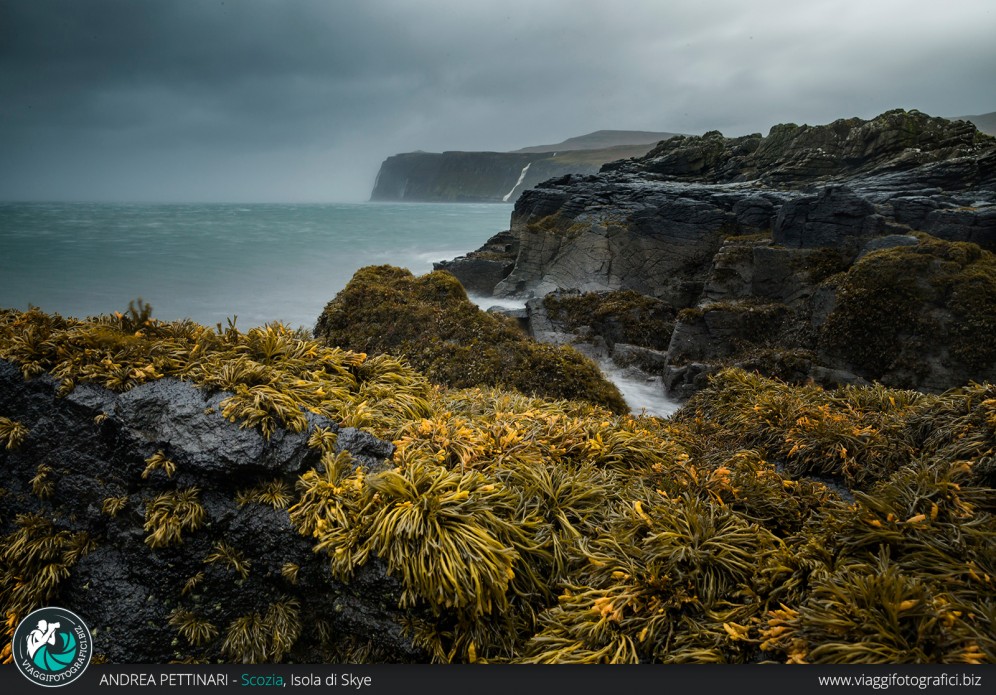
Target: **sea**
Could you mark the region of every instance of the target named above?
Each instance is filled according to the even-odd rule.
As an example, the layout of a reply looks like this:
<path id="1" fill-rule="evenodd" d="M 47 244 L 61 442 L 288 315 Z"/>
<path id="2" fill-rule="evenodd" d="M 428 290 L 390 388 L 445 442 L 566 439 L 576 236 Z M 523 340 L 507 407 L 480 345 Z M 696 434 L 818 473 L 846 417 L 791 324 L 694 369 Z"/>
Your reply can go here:
<path id="1" fill-rule="evenodd" d="M 386 264 L 409 268 L 416 276 L 431 271 L 433 262 L 456 257 L 481 246 L 491 235 L 508 228 L 512 206 L 505 204 L 367 203 L 277 204 L 0 203 L 0 307 L 24 310 L 33 305 L 47 312 L 80 317 L 123 311 L 138 297 L 153 306 L 153 316 L 162 320 L 190 319 L 209 326 L 231 322 L 243 330 L 274 321 L 311 330 L 324 307 L 362 266 Z M 664 417 L 678 406 L 664 396 L 659 385 L 628 377 L 605 364 L 602 369 L 619 385 L 633 410 Z M 481 306 L 514 306 L 514 302 L 472 297 Z"/>

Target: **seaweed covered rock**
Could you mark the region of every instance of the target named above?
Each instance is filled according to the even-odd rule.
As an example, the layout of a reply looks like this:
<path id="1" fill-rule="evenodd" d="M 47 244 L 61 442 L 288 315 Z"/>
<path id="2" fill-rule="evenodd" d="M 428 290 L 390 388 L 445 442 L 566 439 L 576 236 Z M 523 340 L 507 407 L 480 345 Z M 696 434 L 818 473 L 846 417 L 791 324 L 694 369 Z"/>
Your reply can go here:
<path id="1" fill-rule="evenodd" d="M 795 249 L 773 248 L 765 242 L 728 240 L 717 257 L 707 287 L 709 298 L 698 307 L 679 312 L 668 351 L 667 379 L 676 395 L 688 395 L 682 380 L 705 364 L 712 372 L 724 366 L 742 366 L 798 383 L 814 380 L 826 386 L 879 381 L 892 386 L 938 392 L 970 382 L 996 379 L 996 355 L 988 337 L 996 327 L 996 267 L 993 254 L 967 242 L 948 242 L 919 233 L 879 238 L 863 247 L 853 263 L 842 248 Z"/>
<path id="2" fill-rule="evenodd" d="M 617 413 L 628 410 L 618 390 L 602 376 L 597 367 L 573 348 L 536 343 L 522 333 L 510 318 L 484 312 L 467 299 L 464 289 L 452 275 L 439 271 L 417 278 L 408 271 L 387 265 L 360 269 L 342 291 L 326 307 L 316 324 L 315 335 L 342 348 L 370 353 L 386 353 L 403 357 L 434 382 L 454 387 L 499 386 L 554 399 L 582 399 L 605 406 Z"/>
<path id="3" fill-rule="evenodd" d="M 988 383 L 937 396 L 873 386 L 830 391 L 796 387 L 738 370 L 723 371 L 672 421 L 621 415 L 581 401 L 549 401 L 502 390 L 430 388 L 423 377 L 388 356 L 368 357 L 326 346 L 278 326 L 218 332 L 188 323 L 163 324 L 137 313 L 80 321 L 31 312 L 0 312 L 0 463 L 6 472 L 0 503 L 0 602 L 10 634 L 19 617 L 40 604 L 57 603 L 78 612 L 94 629 L 96 651 L 111 661 L 382 661 L 595 663 L 819 662 L 824 663 L 995 663 L 996 492 L 992 489 L 996 390 Z"/>
<path id="4" fill-rule="evenodd" d="M 828 357 L 869 378 L 900 387 L 924 388 L 937 391 L 971 381 L 996 380 L 996 344 L 991 340 L 996 331 L 996 256 L 970 243 L 941 241 L 921 235 L 919 243 L 874 251 L 828 282 L 834 293 L 834 305 L 820 328 L 820 346 Z"/>
<path id="5" fill-rule="evenodd" d="M 392 660 L 417 658 L 420 653 L 402 634 L 398 614 L 390 609 L 401 587 L 374 562 L 348 588 L 335 582 L 287 514 L 297 482 L 305 471 L 326 468 L 333 461 L 370 471 L 382 469 L 394 446 L 352 425 L 383 432 L 399 419 L 427 413 L 428 384 L 422 377 L 389 357 L 372 358 L 316 345 L 277 324 L 242 333 L 232 327 L 216 331 L 189 322 L 163 323 L 152 319 L 149 307 L 140 305 L 126 313 L 85 321 L 31 312 L 0 311 L 0 412 L 17 415 L 0 419 L 5 476 L 0 504 L 4 540 L 0 554 L 0 600 L 9 622 L 58 597 L 95 628 L 95 650 L 112 661 L 153 662 L 178 659 L 247 661 L 344 659 L 377 643 Z"/>
<path id="6" fill-rule="evenodd" d="M 603 339 L 610 350 L 617 344 L 634 345 L 660 351 L 666 349 L 670 341 L 676 313 L 674 309 L 661 300 L 631 291 L 579 293 L 581 292 L 552 292 L 542 299 L 549 320 L 566 332 L 576 332 L 583 329 Z"/>

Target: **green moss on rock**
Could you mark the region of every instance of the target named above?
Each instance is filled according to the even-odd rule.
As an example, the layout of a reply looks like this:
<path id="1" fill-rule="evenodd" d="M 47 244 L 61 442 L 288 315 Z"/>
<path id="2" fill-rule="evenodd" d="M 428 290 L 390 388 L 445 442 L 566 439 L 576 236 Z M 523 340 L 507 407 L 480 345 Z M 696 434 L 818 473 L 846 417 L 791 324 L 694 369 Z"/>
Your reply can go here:
<path id="1" fill-rule="evenodd" d="M 807 271 L 809 281 L 813 283 L 819 283 L 847 269 L 850 264 L 850 259 L 847 253 L 832 247 L 822 247 L 812 250 L 808 253 L 798 255 L 793 264 L 794 269 Z"/>
<path id="2" fill-rule="evenodd" d="M 602 336 L 611 343 L 619 342 L 659 350 L 666 350 L 670 341 L 675 321 L 675 309 L 661 300 L 628 290 L 609 292 L 592 292 L 580 294 L 552 293 L 544 296 L 544 305 L 552 321 L 561 323 L 569 330 L 575 330 L 582 326 L 589 326 L 595 334 Z"/>
<path id="3" fill-rule="evenodd" d="M 497 386 L 552 399 L 582 399 L 604 406 L 619 414 L 628 410 L 616 387 L 605 379 L 594 364 L 571 347 L 540 344 L 526 337 L 510 319 L 485 312 L 469 301 L 460 283 L 447 272 L 435 272 L 416 278 L 407 270 L 389 266 L 373 266 L 360 269 L 340 294 L 326 306 L 316 326 L 315 335 L 333 345 L 369 353 L 385 353 L 404 358 L 435 383 L 456 387 Z"/>
<path id="4" fill-rule="evenodd" d="M 948 242 L 921 235 L 918 246 L 891 248 L 870 253 L 853 265 L 849 271 L 830 280 L 836 291 L 836 305 L 822 328 L 821 343 L 830 355 L 846 360 L 872 378 L 878 379 L 891 370 L 907 369 L 915 374 L 924 368 L 924 357 L 946 347 L 953 367 L 961 371 L 965 382 L 996 363 L 996 309 L 996 256 L 971 243 Z"/>

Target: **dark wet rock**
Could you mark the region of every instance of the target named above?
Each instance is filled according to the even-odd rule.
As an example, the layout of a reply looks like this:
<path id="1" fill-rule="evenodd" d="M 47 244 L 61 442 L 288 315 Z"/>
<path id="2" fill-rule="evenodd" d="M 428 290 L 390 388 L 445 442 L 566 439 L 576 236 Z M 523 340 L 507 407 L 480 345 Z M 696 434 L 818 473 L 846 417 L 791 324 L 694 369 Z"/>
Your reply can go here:
<path id="1" fill-rule="evenodd" d="M 305 662 L 321 659 L 317 622 L 323 619 L 341 639 L 375 644 L 394 659 L 426 659 L 402 633 L 397 600 L 401 585 L 373 558 L 347 586 L 331 577 L 326 556 L 312 552 L 312 539 L 302 537 L 292 525 L 286 510 L 255 502 L 237 503 L 236 493 L 264 482 L 282 481 L 290 491 L 303 471 L 319 465 L 319 453 L 305 444 L 316 425 L 336 431 L 335 423 L 310 415 L 308 432 L 293 433 L 278 429 L 268 441 L 257 432 L 226 421 L 219 413 L 219 404 L 229 393 L 208 393 L 187 382 L 166 378 L 120 393 L 83 383 L 63 398 L 55 395 L 60 383 L 48 376 L 25 380 L 17 367 L 0 359 L 0 413 L 25 425 L 30 433 L 19 449 L 0 451 L 5 493 L 0 498 L 0 530 L 5 536 L 16 529 L 16 515 L 35 512 L 55 521 L 56 528 L 87 532 L 95 547 L 77 561 L 51 602 L 78 612 L 94 632 L 95 651 L 114 662 L 159 663 L 189 657 L 225 659 L 220 649 L 229 625 L 238 617 L 264 611 L 274 602 L 297 601 L 303 629 L 290 658 Z M 183 533 L 179 544 L 156 548 L 147 545 L 146 507 L 155 496 L 193 487 L 205 514 L 203 525 Z M 353 428 L 339 429 L 335 451 L 349 451 L 357 463 L 376 471 L 393 455 L 393 445 Z M 192 647 L 173 627 L 163 629 L 177 608 L 188 609 L 217 627 L 220 635 L 202 647 Z M 250 564 L 245 579 L 222 563 L 205 561 L 221 541 L 234 549 Z M 144 477 L 147 458 L 161 450 L 177 467 L 172 478 L 159 469 Z M 41 465 L 47 466 L 54 491 L 41 501 L 30 485 Z M 102 510 L 105 499 L 125 498 L 124 507 L 113 517 Z M 281 573 L 288 563 L 299 567 L 295 583 Z M 187 591 L 183 588 L 200 573 L 203 578 Z"/>
<path id="2" fill-rule="evenodd" d="M 243 428 L 221 416 L 221 402 L 230 394 L 222 393 L 211 395 L 189 383 L 172 379 L 160 379 L 136 387 L 120 395 L 107 414 L 119 425 L 130 440 L 147 445 L 150 455 L 161 448 L 167 455 L 182 457 L 195 474 L 224 475 L 237 467 L 246 474 L 275 473 L 285 475 L 299 472 L 305 464 L 307 434 L 277 430 L 268 442 L 256 429 Z M 338 426 L 328 421 L 312 423 L 336 430 Z"/>
<path id="3" fill-rule="evenodd" d="M 372 471 L 382 470 L 389 467 L 388 460 L 394 455 L 395 447 L 393 443 L 381 440 L 366 432 L 353 428 L 343 428 L 338 431 L 335 447 L 336 454 L 347 450 L 353 458 Z"/>
<path id="4" fill-rule="evenodd" d="M 571 330 L 566 326 L 552 320 L 542 298 L 535 298 L 526 302 L 526 310 L 528 318 L 529 334 L 532 338 L 540 342 L 558 345 L 582 342 L 583 338 L 576 332 Z"/>
<path id="5" fill-rule="evenodd" d="M 825 333 L 840 324 L 837 278 L 870 253 L 921 244 L 920 232 L 951 242 L 969 242 L 996 252 L 996 140 L 964 121 L 953 122 L 914 111 L 895 110 L 870 120 L 842 119 L 823 126 L 778 125 L 763 138 L 761 134 L 727 139 L 717 132 L 670 138 L 641 158 L 605 165 L 598 176 L 567 176 L 543 182 L 520 196 L 512 215 L 511 232 L 520 242 L 513 270 L 493 288 L 496 296 L 526 298 L 558 292 L 599 293 L 629 290 L 660 300 L 674 308 L 695 310 L 677 319 L 667 355 L 670 383 L 683 393 L 693 390 L 711 368 L 721 364 L 772 364 L 769 373 L 790 374 L 824 383 L 850 383 L 854 379 L 886 379 L 890 384 L 933 390 L 959 385 L 956 376 L 988 374 L 977 349 L 957 348 L 975 366 L 951 370 L 941 365 L 946 348 L 920 365 L 911 353 L 902 364 L 869 370 L 843 356 L 848 350 L 827 351 Z M 586 340 L 603 332 L 588 326 L 552 326 L 543 312 L 530 309 L 531 332 L 537 339 L 555 342 Z M 926 307 L 916 325 L 944 328 L 930 331 L 930 342 L 962 341 L 974 328 L 959 327 L 949 308 Z M 758 306 L 780 306 L 778 324 L 757 324 Z M 797 350 L 807 351 L 807 360 L 782 359 Z M 868 339 L 854 334 L 854 344 Z"/>
<path id="6" fill-rule="evenodd" d="M 773 228 L 773 241 L 790 248 L 842 247 L 846 249 L 858 247 L 867 239 L 883 235 L 887 227 L 886 219 L 877 213 L 875 206 L 846 186 L 827 185 L 816 196 L 805 196 L 782 205 Z"/>
<path id="7" fill-rule="evenodd" d="M 522 195 L 512 216 L 512 231 L 518 234 L 521 246 L 513 272 L 494 289 L 497 296 L 543 295 L 556 289 L 577 289 L 583 291 L 631 290 L 659 298 L 675 306 L 689 306 L 701 289 L 701 274 L 719 248 L 725 235 L 755 233 L 757 216 L 738 214 L 733 209 L 743 193 L 751 192 L 739 186 L 713 188 L 702 186 L 643 180 L 632 177 L 594 179 L 577 183 L 573 177 L 566 184 L 574 198 L 554 215 L 545 212 L 566 195 L 561 183 L 551 181 Z"/>
<path id="8" fill-rule="evenodd" d="M 927 217 L 921 228 L 924 231 L 939 238 L 951 241 L 967 241 L 991 250 L 996 250 L 996 206 L 987 201 L 980 206 L 968 205 L 934 210 Z M 965 201 L 970 203 L 975 201 Z"/>
<path id="9" fill-rule="evenodd" d="M 776 196 L 767 196 L 760 194 L 746 196 L 737 200 L 732 206 L 732 210 L 737 219 L 739 228 L 747 234 L 769 230 L 773 227 L 776 217 L 776 203 L 780 203 L 781 199 Z"/>
<path id="10" fill-rule="evenodd" d="M 622 343 L 615 343 L 612 348 L 611 357 L 614 363 L 622 367 L 635 366 L 648 373 L 660 373 L 667 364 L 667 353 L 665 352 L 644 347 Z"/>
<path id="11" fill-rule="evenodd" d="M 748 345 L 764 345 L 775 341 L 784 323 L 792 318 L 790 310 L 783 304 L 757 304 L 748 302 L 713 303 L 701 309 L 688 310 L 679 314 L 667 353 L 669 362 L 682 363 L 692 361 L 701 362 L 731 357 L 739 353 Z"/>
<path id="12" fill-rule="evenodd" d="M 480 248 L 463 256 L 450 260 L 441 261 L 433 264 L 433 270 L 444 270 L 452 274 L 461 282 L 468 294 L 480 296 L 491 296 L 496 285 L 509 275 L 514 266 L 519 247 L 518 239 L 509 231 L 503 231 L 493 236 Z"/>
<path id="13" fill-rule="evenodd" d="M 683 401 L 690 398 L 693 394 L 707 386 L 709 376 L 717 372 L 719 368 L 713 365 L 698 363 L 689 363 L 681 365 L 669 365 L 666 369 L 663 382 L 666 392 L 672 397 Z"/>
<path id="14" fill-rule="evenodd" d="M 469 294 L 481 296 L 491 296 L 496 285 L 504 279 L 511 271 L 514 266 L 514 261 L 510 262 L 466 257 L 462 257 L 451 260 L 433 263 L 433 270 L 443 270 L 451 273 L 459 280 Z"/>

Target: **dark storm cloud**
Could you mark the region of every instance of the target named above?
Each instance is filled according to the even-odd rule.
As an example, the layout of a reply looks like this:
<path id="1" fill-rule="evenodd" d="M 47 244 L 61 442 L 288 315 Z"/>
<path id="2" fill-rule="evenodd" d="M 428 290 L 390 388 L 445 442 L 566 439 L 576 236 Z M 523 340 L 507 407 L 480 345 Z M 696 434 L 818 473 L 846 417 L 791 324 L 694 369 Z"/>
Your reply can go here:
<path id="1" fill-rule="evenodd" d="M 238 3 L 240 9 L 220 3 L 127 2 L 14 3 L 8 7 L 0 41 L 0 63 L 6 87 L 24 96 L 20 104 L 9 104 L 3 112 L 14 121 L 45 125 L 105 128 L 113 118 L 112 127 L 158 125 L 171 118 L 210 119 L 213 114 L 225 117 L 230 136 L 238 137 L 240 124 L 266 123 L 281 115 L 321 117 L 307 107 L 332 106 L 364 89 L 364 81 L 390 78 L 390 67 L 370 42 L 362 40 L 363 34 L 374 35 L 389 45 L 398 43 L 390 27 L 381 27 L 359 14 L 341 24 L 334 13 L 308 4 Z M 43 114 L 32 114 L 36 102 Z"/>
<path id="2" fill-rule="evenodd" d="M 996 19 L 988 1 L 937 4 L 853 1 L 664 2 L 387 0 L 355 1 L 235 0 L 209 2 L 0 0 L 0 199 L 33 198 L 315 200 L 365 197 L 381 159 L 394 152 L 418 149 L 508 149 L 557 140 L 605 127 L 696 132 L 717 128 L 729 134 L 763 131 L 778 121 L 825 122 L 841 116 L 869 116 L 900 105 L 948 116 L 992 111 L 996 52 L 992 47 Z"/>

